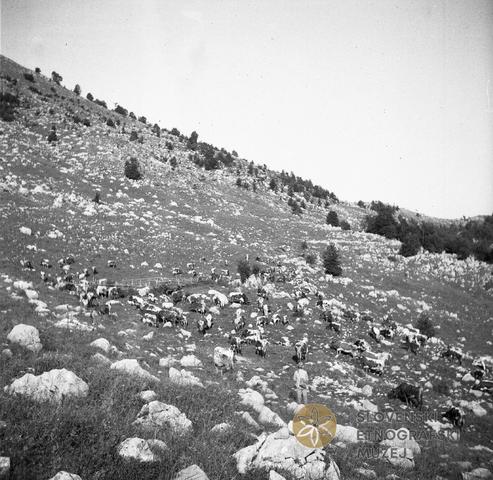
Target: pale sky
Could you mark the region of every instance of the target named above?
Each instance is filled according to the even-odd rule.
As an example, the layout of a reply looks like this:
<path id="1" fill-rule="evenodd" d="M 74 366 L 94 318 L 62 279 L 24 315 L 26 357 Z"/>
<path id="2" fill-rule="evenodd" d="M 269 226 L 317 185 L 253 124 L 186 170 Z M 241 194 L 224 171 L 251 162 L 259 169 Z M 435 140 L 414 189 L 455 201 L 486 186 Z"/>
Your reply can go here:
<path id="1" fill-rule="evenodd" d="M 29 68 L 39 66 L 46 75 L 55 70 L 63 76 L 63 84 L 71 89 L 79 82 L 84 96 L 89 92 L 114 107 L 114 101 L 166 128 L 176 127 L 188 136 L 195 129 L 201 140 L 238 152 L 243 157 L 279 170 L 293 171 L 335 192 L 342 200 L 380 200 L 431 215 L 448 218 L 493 213 L 493 0 L 255 0 L 211 0 L 195 1 L 171 0 L 1 0 L 1 53 Z"/>

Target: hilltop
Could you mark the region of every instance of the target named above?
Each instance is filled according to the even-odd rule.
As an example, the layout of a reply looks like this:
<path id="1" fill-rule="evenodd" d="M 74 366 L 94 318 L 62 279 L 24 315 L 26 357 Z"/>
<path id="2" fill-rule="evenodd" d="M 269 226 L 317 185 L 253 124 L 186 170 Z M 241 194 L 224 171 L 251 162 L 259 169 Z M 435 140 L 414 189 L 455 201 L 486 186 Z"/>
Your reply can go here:
<path id="1" fill-rule="evenodd" d="M 1 88 L 13 117 L 0 123 L 0 213 L 3 226 L 0 235 L 0 271 L 1 331 L 0 456 L 11 457 L 11 479 L 50 478 L 62 469 L 80 475 L 82 479 L 131 478 L 167 478 L 195 463 L 212 479 L 269 479 L 269 468 L 240 474 L 233 453 L 257 441 L 257 434 L 275 431 L 293 417 L 294 344 L 308 334 L 309 351 L 305 367 L 310 376 L 310 401 L 326 404 L 336 413 L 338 424 L 364 430 L 406 427 L 413 431 L 422 453 L 413 455 L 412 467 L 364 457 L 360 442 L 347 440 L 342 433 L 325 449 L 327 470 L 333 458 L 344 479 L 366 479 L 364 470 L 374 470 L 377 479 L 393 474 L 409 479 L 459 478 L 460 472 L 492 467 L 493 437 L 491 393 L 475 390 L 467 374 L 474 370 L 473 360 L 484 356 L 491 379 L 492 310 L 492 266 L 470 257 L 460 261 L 455 255 L 422 252 L 408 259 L 398 254 L 402 242 L 362 231 L 370 209 L 340 201 L 335 194 L 305 183 L 310 195 L 272 187 L 283 175 L 206 144 L 195 144 L 174 129 L 170 131 L 118 113 L 63 87 L 53 80 L 1 56 Z M 212 359 L 215 346 L 227 348 L 237 305 L 214 306 L 212 290 L 228 295 L 241 289 L 252 303 L 241 307 L 252 329 L 256 323 L 258 286 L 268 292 L 269 320 L 275 311 L 289 322 L 264 325 L 268 345 L 265 359 L 255 354 L 254 345 L 244 345 L 233 372 L 216 373 Z M 424 404 L 428 412 L 442 412 L 449 404 L 463 407 L 467 420 L 458 440 L 430 441 L 431 431 L 446 427 L 410 421 L 377 422 L 375 412 L 413 410 L 387 398 L 387 392 L 403 381 L 424 387 Z M 4 388 L 27 373 L 39 374 L 62 368 L 73 372 L 88 385 L 87 395 L 55 405 L 9 394 Z M 55 286 L 56 277 L 62 275 L 58 259 L 74 258 L 70 268 L 80 289 L 79 274 L 88 269 L 88 280 L 120 286 L 121 295 L 111 315 L 96 315 L 79 301 L 79 296 Z M 164 428 L 145 433 L 133 422 L 146 402 L 138 394 L 152 388 L 158 400 L 178 407 L 192 422 L 193 434 L 183 439 Z M 368 334 L 371 325 L 395 322 L 401 332 L 408 330 L 425 313 L 437 330 L 416 355 L 403 348 L 401 336 L 375 343 Z M 375 352 L 391 354 L 380 377 L 364 370 L 358 359 L 335 353 L 332 342 L 352 342 L 363 338 Z M 167 446 L 160 462 L 141 463 L 123 461 L 117 453 L 118 444 L 131 437 L 163 440 Z M 128 300 L 133 293 L 154 305 L 173 302 L 188 324 L 154 327 L 142 322 L 143 316 Z M 191 303 L 171 296 L 175 293 L 203 295 L 215 325 L 204 336 L 195 326 L 203 315 L 190 311 Z M 41 351 L 27 351 L 6 338 L 17 324 L 33 325 L 40 333 Z M 241 403 L 245 388 L 256 390 L 270 410 L 279 416 L 264 422 L 248 401 Z M 339 253 L 343 276 L 326 275 L 321 261 L 322 251 L 332 243 Z M 152 376 L 136 377 L 114 369 L 116 362 L 133 359 Z M 342 324 L 340 334 L 328 328 L 316 293 L 323 293 L 332 316 Z M 174 380 L 172 366 L 192 372 L 200 386 L 185 385 Z M 246 258 L 258 273 L 242 284 L 237 273 L 238 261 Z M 131 180 L 124 175 L 124 163 L 132 157 L 138 160 L 143 179 Z M 461 365 L 439 357 L 449 344 L 465 355 Z M 330 209 L 351 225 L 349 230 L 325 224 Z M 293 310 L 300 290 L 308 302 L 299 313 Z M 221 422 L 229 425 L 222 434 L 210 430 Z M 94 348 L 93 341 L 104 338 L 106 350 Z M 358 412 L 373 412 L 361 423 Z M 218 162 L 221 167 L 208 169 L 207 161 Z M 55 282 L 42 280 L 42 270 Z M 293 215 L 293 201 L 302 211 Z M 47 141 L 54 130 L 57 140 Z M 154 287 L 155 303 L 148 290 Z M 244 421 L 251 415 L 258 423 Z"/>

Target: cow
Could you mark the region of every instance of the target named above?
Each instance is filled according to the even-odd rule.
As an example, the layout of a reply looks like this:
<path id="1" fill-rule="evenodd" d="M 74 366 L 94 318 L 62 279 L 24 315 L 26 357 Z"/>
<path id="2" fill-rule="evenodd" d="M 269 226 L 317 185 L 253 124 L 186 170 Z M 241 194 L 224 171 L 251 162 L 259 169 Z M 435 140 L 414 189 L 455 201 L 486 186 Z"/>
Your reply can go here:
<path id="1" fill-rule="evenodd" d="M 192 302 L 190 307 L 190 311 L 202 314 L 206 314 L 207 310 L 206 304 L 204 299 L 199 299 L 201 300 L 196 300 Z"/>
<path id="2" fill-rule="evenodd" d="M 256 327 L 262 326 L 262 327 L 266 325 L 268 322 L 268 320 L 266 316 L 258 316 L 255 321 L 256 325 Z"/>
<path id="3" fill-rule="evenodd" d="M 20 260 L 20 263 L 23 269 L 28 270 L 34 270 L 34 267 L 31 261 L 29 260 Z"/>
<path id="4" fill-rule="evenodd" d="M 249 303 L 247 297 L 244 293 L 240 292 L 231 292 L 229 295 L 229 299 L 231 303 L 247 304 Z"/>
<path id="5" fill-rule="evenodd" d="M 177 267 L 174 267 L 172 270 L 172 274 L 175 275 L 179 275 L 183 273 L 181 269 Z"/>
<path id="6" fill-rule="evenodd" d="M 40 263 L 41 266 L 45 268 L 52 268 L 52 265 L 49 259 L 43 259 Z"/>
<path id="7" fill-rule="evenodd" d="M 462 351 L 456 348 L 449 345 L 448 345 L 446 350 L 443 351 L 440 355 L 441 358 L 447 358 L 451 360 L 452 360 L 456 359 L 459 365 L 462 365 L 462 361 L 464 355 Z"/>
<path id="8" fill-rule="evenodd" d="M 364 370 L 368 370 L 369 372 L 382 376 L 386 361 L 390 358 L 390 353 L 375 353 L 369 350 L 361 353 L 360 359 L 361 365 Z"/>
<path id="9" fill-rule="evenodd" d="M 336 332 L 336 333 L 340 333 L 341 331 L 341 323 L 333 321 L 330 321 L 326 327 L 327 330 L 332 330 Z"/>
<path id="10" fill-rule="evenodd" d="M 209 289 L 208 294 L 212 296 L 212 300 L 214 304 L 219 306 L 220 307 L 225 307 L 229 302 L 227 296 L 215 290 L 210 290 Z"/>
<path id="11" fill-rule="evenodd" d="M 255 353 L 260 356 L 264 358 L 266 357 L 267 347 L 268 343 L 267 339 L 259 339 L 255 341 Z"/>
<path id="12" fill-rule="evenodd" d="M 465 422 L 465 414 L 462 409 L 458 407 L 453 406 L 440 416 L 445 419 L 451 423 L 456 427 L 460 429 L 464 426 Z"/>
<path id="13" fill-rule="evenodd" d="M 308 339 L 305 335 L 304 338 L 300 341 L 296 342 L 295 347 L 295 351 L 294 360 L 298 363 L 305 361 L 308 351 Z"/>
<path id="14" fill-rule="evenodd" d="M 330 347 L 336 350 L 336 356 L 337 356 L 342 353 L 342 354 L 347 355 L 351 357 L 354 357 L 354 345 L 344 341 L 338 342 L 332 342 Z"/>
<path id="15" fill-rule="evenodd" d="M 406 403 L 408 406 L 412 406 L 416 408 L 422 409 L 423 405 L 423 387 L 418 387 L 404 382 L 394 388 L 387 394 L 387 398 L 392 399 L 397 399 L 401 401 Z"/>
<path id="16" fill-rule="evenodd" d="M 251 344 L 253 344 L 262 339 L 262 333 L 260 329 L 244 329 L 241 333 L 241 337 L 244 343 Z"/>
<path id="17" fill-rule="evenodd" d="M 362 352 L 368 351 L 370 350 L 370 346 L 369 345 L 365 340 L 361 339 L 357 339 L 353 344 L 356 348 L 357 351 Z"/>
<path id="18" fill-rule="evenodd" d="M 96 288 L 96 295 L 99 297 L 108 297 L 108 289 L 107 287 L 102 285 L 98 285 Z"/>
<path id="19" fill-rule="evenodd" d="M 369 336 L 375 340 L 377 342 L 375 343 L 380 343 L 382 339 L 382 337 L 381 332 L 379 328 L 375 326 L 371 326 L 369 332 Z"/>
<path id="20" fill-rule="evenodd" d="M 70 255 L 70 256 L 63 258 L 58 260 L 57 264 L 61 267 L 75 263 L 75 261 L 74 257 Z"/>
<path id="21" fill-rule="evenodd" d="M 414 354 L 417 355 L 417 353 L 421 345 L 417 338 L 415 334 L 409 334 L 405 336 L 404 344 L 404 348 L 405 348 L 410 351 Z"/>
<path id="22" fill-rule="evenodd" d="M 117 265 L 115 260 L 108 260 L 107 263 L 107 267 L 110 268 L 116 268 Z"/>
<path id="23" fill-rule="evenodd" d="M 230 335 L 229 339 L 230 341 L 230 349 L 236 354 L 242 354 L 242 347 L 243 341 L 240 337 L 236 336 Z"/>
<path id="24" fill-rule="evenodd" d="M 197 267 L 196 266 L 194 262 L 190 262 L 186 264 L 187 269 L 189 270 L 193 270 Z"/>

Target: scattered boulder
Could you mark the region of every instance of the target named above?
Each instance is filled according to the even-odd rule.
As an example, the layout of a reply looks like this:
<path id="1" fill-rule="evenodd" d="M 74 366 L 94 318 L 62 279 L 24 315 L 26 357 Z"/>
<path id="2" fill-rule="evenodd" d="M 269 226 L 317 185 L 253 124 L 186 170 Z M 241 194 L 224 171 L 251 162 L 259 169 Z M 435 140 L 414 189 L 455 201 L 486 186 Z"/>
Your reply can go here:
<path id="1" fill-rule="evenodd" d="M 191 465 L 177 473 L 173 478 L 173 480 L 209 480 L 207 476 L 199 466 L 195 465 Z"/>
<path id="2" fill-rule="evenodd" d="M 187 355 L 182 357 L 180 361 L 180 365 L 183 367 L 202 367 L 202 362 L 195 355 L 191 354 L 192 355 Z"/>
<path id="3" fill-rule="evenodd" d="M 26 374 L 20 378 L 13 381 L 11 385 L 4 388 L 4 391 L 13 395 L 23 395 L 31 398 L 36 401 L 46 401 L 59 402 L 63 399 L 74 397 L 83 397 L 87 396 L 89 388 L 86 382 L 85 382 L 72 372 L 66 369 L 55 369 L 36 376 L 30 373 Z"/>
<path id="4" fill-rule="evenodd" d="M 144 401 L 145 403 L 149 403 L 157 399 L 157 393 L 152 390 L 146 390 L 139 393 L 139 395 L 140 399 Z"/>
<path id="5" fill-rule="evenodd" d="M 221 423 L 213 426 L 211 430 L 210 429 L 211 433 L 221 434 L 229 431 L 233 428 L 232 427 L 229 423 Z"/>
<path id="6" fill-rule="evenodd" d="M 134 375 L 147 380 L 159 381 L 159 379 L 151 374 L 147 371 L 141 367 L 136 359 L 122 359 L 124 360 L 117 361 L 112 364 L 110 368 L 119 371 L 132 375 Z"/>
<path id="7" fill-rule="evenodd" d="M 75 474 L 66 472 L 67 471 L 59 471 L 55 476 L 50 479 L 51 480 L 82 480 L 81 477 Z"/>
<path id="8" fill-rule="evenodd" d="M 277 428 L 286 426 L 286 424 L 278 414 L 274 412 L 267 406 L 263 406 L 259 413 L 258 422 L 263 425 L 269 427 L 277 427 Z"/>
<path id="9" fill-rule="evenodd" d="M 151 447 L 147 441 L 143 439 L 136 437 L 131 437 L 133 438 L 128 438 L 119 444 L 117 451 L 118 455 L 125 459 L 139 461 L 137 462 L 147 463 L 159 461 L 159 456 L 154 453 L 151 449 Z"/>
<path id="10" fill-rule="evenodd" d="M 4 456 L 0 457 L 0 480 L 7 480 L 10 476 L 10 468 L 11 466 L 10 457 L 2 457 Z"/>
<path id="11" fill-rule="evenodd" d="M 26 349 L 35 353 L 39 352 L 42 348 L 42 346 L 39 335 L 39 331 L 34 326 L 23 324 L 18 324 L 11 330 L 7 337 L 8 340 L 12 343 L 17 344 Z"/>
<path id="12" fill-rule="evenodd" d="M 241 405 L 245 406 L 250 407 L 257 412 L 260 412 L 264 405 L 264 399 L 260 393 L 250 388 L 245 389 L 240 389 L 238 393 L 241 398 Z"/>
<path id="13" fill-rule="evenodd" d="M 172 405 L 168 405 L 155 400 L 144 405 L 141 409 L 136 420 L 132 423 L 149 431 L 153 431 L 164 428 L 169 428 L 175 435 L 184 435 L 190 433 L 192 430 L 192 422 L 176 407 Z"/>
<path id="14" fill-rule="evenodd" d="M 350 426 L 345 426 L 337 423 L 336 428 L 336 433 L 335 440 L 342 442 L 346 444 L 358 443 L 362 440 L 358 436 L 359 431 L 356 427 Z M 360 437 L 362 436 L 360 433 Z"/>
<path id="15" fill-rule="evenodd" d="M 237 468 L 240 474 L 244 474 L 251 470 L 256 469 L 274 470 L 281 474 L 289 474 L 296 478 L 308 478 L 312 480 L 340 480 L 340 472 L 335 462 L 330 459 L 326 459 L 326 452 L 322 449 L 310 449 L 300 444 L 295 437 L 290 435 L 287 428 L 282 428 L 276 432 L 268 435 L 264 433 L 259 436 L 257 442 L 240 450 L 234 454 L 237 464 Z"/>
<path id="16" fill-rule="evenodd" d="M 109 353 L 111 347 L 110 343 L 107 339 L 103 338 L 99 338 L 95 340 L 90 344 L 91 347 L 100 349 L 106 353 Z"/>
<path id="17" fill-rule="evenodd" d="M 187 371 L 183 369 L 180 371 L 172 367 L 169 370 L 169 377 L 171 382 L 183 386 L 196 386 L 204 388 L 204 386 L 198 377 L 194 376 L 192 373 Z"/>
<path id="18" fill-rule="evenodd" d="M 485 468 L 477 468 L 469 472 L 463 472 L 462 475 L 462 480 L 484 480 L 493 478 L 493 475 L 490 470 L 489 470 Z"/>
<path id="19" fill-rule="evenodd" d="M 92 356 L 91 358 L 98 363 L 105 366 L 110 366 L 112 363 L 110 359 L 98 352 L 93 355 Z"/>

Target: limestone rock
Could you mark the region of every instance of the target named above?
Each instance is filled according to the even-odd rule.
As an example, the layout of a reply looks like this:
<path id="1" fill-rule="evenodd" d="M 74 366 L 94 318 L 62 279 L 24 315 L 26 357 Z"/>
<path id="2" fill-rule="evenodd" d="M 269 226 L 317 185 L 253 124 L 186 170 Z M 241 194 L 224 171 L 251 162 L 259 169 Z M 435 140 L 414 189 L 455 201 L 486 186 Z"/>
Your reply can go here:
<path id="1" fill-rule="evenodd" d="M 66 472 L 67 471 L 59 471 L 55 476 L 50 479 L 51 480 L 82 480 L 81 477 L 75 474 Z"/>
<path id="2" fill-rule="evenodd" d="M 40 341 L 39 332 L 36 328 L 30 325 L 18 324 L 11 330 L 7 337 L 7 338 L 11 343 L 15 343 L 28 350 L 37 353 L 42 349 L 42 345 Z"/>
<path id="3" fill-rule="evenodd" d="M 87 396 L 89 388 L 86 383 L 71 371 L 64 369 L 55 369 L 37 376 L 29 373 L 18 379 L 14 380 L 11 385 L 4 388 L 4 391 L 13 395 L 24 395 L 29 397 L 36 401 L 50 401 L 57 402 L 70 397 L 83 397 Z"/>
<path id="4" fill-rule="evenodd" d="M 176 435 L 184 435 L 190 433 L 192 430 L 192 422 L 176 407 L 172 405 L 168 405 L 155 400 L 149 403 L 144 405 L 140 411 L 137 418 L 133 423 L 149 431 L 153 431 L 157 429 L 168 428 Z"/>
<path id="5" fill-rule="evenodd" d="M 142 378 L 150 380 L 159 381 L 159 379 L 148 372 L 139 365 L 137 359 L 122 359 L 124 360 L 117 361 L 112 364 L 110 368 L 119 371 L 132 375 L 138 376 Z"/>
<path id="6" fill-rule="evenodd" d="M 155 462 L 159 460 L 159 457 L 152 451 L 150 446 L 146 440 L 137 437 L 128 438 L 120 443 L 117 449 L 118 455 L 126 459 L 133 460 L 145 463 Z"/>
<path id="7" fill-rule="evenodd" d="M 199 466 L 195 465 L 191 465 L 177 473 L 173 478 L 173 480 L 209 480 L 207 476 L 203 470 Z"/>
<path id="8" fill-rule="evenodd" d="M 183 369 L 180 371 L 172 367 L 169 370 L 169 377 L 171 382 L 179 385 L 186 386 L 196 386 L 204 388 L 204 386 L 198 377 L 194 376 L 192 373 L 187 371 Z"/>

